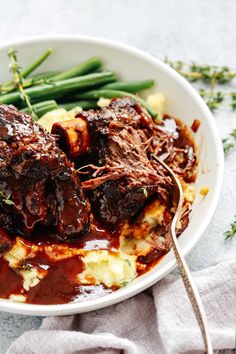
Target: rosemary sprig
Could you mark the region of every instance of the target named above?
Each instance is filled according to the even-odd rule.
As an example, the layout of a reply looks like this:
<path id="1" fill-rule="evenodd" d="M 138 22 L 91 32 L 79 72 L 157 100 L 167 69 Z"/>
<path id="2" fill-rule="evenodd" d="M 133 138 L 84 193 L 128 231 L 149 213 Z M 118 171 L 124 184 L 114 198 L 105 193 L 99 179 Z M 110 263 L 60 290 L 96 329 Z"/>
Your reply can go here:
<path id="1" fill-rule="evenodd" d="M 228 230 L 224 233 L 225 237 L 225 239 L 233 239 L 231 238 L 235 237 L 236 233 L 236 218 L 230 225 L 230 229 Z"/>
<path id="2" fill-rule="evenodd" d="M 20 68 L 17 63 L 17 58 L 16 51 L 12 50 L 14 49 L 10 47 L 8 53 L 9 58 L 11 63 L 10 66 L 12 73 L 13 73 L 15 86 L 18 87 L 19 90 L 21 95 L 21 99 L 25 102 L 28 108 L 28 110 L 33 119 L 33 120 L 37 120 L 38 118 L 31 104 L 29 96 L 26 94 L 23 86 L 24 82 L 23 76 L 21 74 Z"/>
<path id="3" fill-rule="evenodd" d="M 14 205 L 14 202 L 10 199 L 10 195 L 5 195 L 4 192 L 0 191 L 0 197 L 3 201 L 5 204 L 10 205 Z"/>

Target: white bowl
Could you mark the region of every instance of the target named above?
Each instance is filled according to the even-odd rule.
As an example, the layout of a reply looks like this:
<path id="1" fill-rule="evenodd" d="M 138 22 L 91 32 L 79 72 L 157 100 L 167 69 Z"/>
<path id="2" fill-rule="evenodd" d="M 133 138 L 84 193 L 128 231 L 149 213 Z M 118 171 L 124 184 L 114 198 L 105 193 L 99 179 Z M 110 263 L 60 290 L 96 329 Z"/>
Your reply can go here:
<path id="1" fill-rule="evenodd" d="M 188 253 L 203 234 L 211 219 L 216 208 L 221 190 L 223 178 L 223 151 L 221 142 L 214 119 L 207 106 L 198 94 L 187 81 L 161 61 L 146 53 L 126 45 L 102 39 L 76 36 L 58 36 L 54 37 L 44 37 L 28 39 L 6 44 L 0 46 L 0 53 L 1 61 L 0 72 L 1 82 L 9 78 L 7 51 L 11 44 L 17 51 L 20 63 L 26 65 L 36 58 L 44 50 L 49 47 L 53 48 L 53 55 L 41 66 L 40 71 L 61 70 L 74 65 L 93 55 L 102 57 L 106 68 L 118 73 L 123 80 L 155 79 L 157 83 L 157 89 L 165 95 L 168 101 L 166 112 L 171 115 L 181 118 L 189 127 L 195 119 L 201 119 L 201 125 L 195 136 L 195 140 L 199 149 L 199 158 L 200 162 L 196 186 L 196 197 L 188 226 L 179 239 L 179 243 L 184 255 Z M 171 250 L 152 270 L 136 279 L 128 286 L 106 296 L 81 302 L 58 305 L 40 305 L 13 303 L 7 300 L 0 300 L 0 310 L 21 314 L 34 315 L 65 315 L 86 312 L 112 305 L 133 296 L 154 284 L 170 272 L 176 265 L 174 254 Z M 197 191 L 204 186 L 209 186 L 209 192 L 206 197 L 202 198 Z"/>

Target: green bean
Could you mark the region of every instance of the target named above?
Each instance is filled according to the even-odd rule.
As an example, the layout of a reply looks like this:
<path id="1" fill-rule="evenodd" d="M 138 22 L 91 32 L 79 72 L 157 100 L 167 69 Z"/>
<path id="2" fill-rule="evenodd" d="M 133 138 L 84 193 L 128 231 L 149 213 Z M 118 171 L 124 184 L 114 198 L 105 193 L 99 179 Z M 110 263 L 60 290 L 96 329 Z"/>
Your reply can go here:
<path id="1" fill-rule="evenodd" d="M 80 107 L 84 110 L 90 110 L 88 109 L 98 108 L 97 103 L 97 101 L 86 101 L 82 100 L 84 101 L 79 101 L 61 104 L 58 106 L 67 110 L 70 110 L 76 107 Z"/>
<path id="2" fill-rule="evenodd" d="M 52 49 L 49 48 L 37 59 L 24 70 L 22 71 L 22 75 L 25 79 L 27 77 L 41 65 L 52 53 Z"/>
<path id="3" fill-rule="evenodd" d="M 97 90 L 88 91 L 84 93 L 79 93 L 73 96 L 74 99 L 79 100 L 92 100 L 97 99 L 101 97 L 108 98 L 121 98 L 126 96 L 130 97 L 136 101 L 138 101 L 143 107 L 147 109 L 147 110 L 153 118 L 157 118 L 157 112 L 155 112 L 151 106 L 143 99 L 136 95 L 124 91 L 108 90 L 99 89 Z"/>
<path id="4" fill-rule="evenodd" d="M 41 56 L 36 59 L 36 60 L 23 70 L 21 74 L 23 78 L 25 78 L 27 77 L 43 63 L 48 57 L 48 56 L 52 54 L 52 49 L 47 49 Z M 13 80 L 9 80 L 8 82 L 4 83 L 1 87 L 1 91 L 5 91 L 5 88 L 8 86 L 13 84 Z"/>
<path id="5" fill-rule="evenodd" d="M 136 93 L 140 91 L 148 89 L 153 87 L 154 83 L 154 81 L 152 80 L 145 80 L 141 81 L 137 81 L 125 82 L 120 82 L 110 83 L 102 87 L 103 88 L 101 89 L 118 90 L 124 91 L 132 93 Z"/>
<path id="6" fill-rule="evenodd" d="M 54 76 L 59 72 L 49 72 L 47 73 L 35 75 L 23 81 L 23 88 L 27 88 L 36 85 L 41 85 L 48 82 Z M 3 94 L 6 94 L 11 92 L 17 90 L 17 89 L 13 84 L 8 86 L 4 89 L 4 87 L 0 89 L 3 90 L 4 90 Z"/>
<path id="7" fill-rule="evenodd" d="M 25 94 L 29 96 L 32 100 L 39 99 L 41 100 L 52 99 L 57 97 L 61 97 L 70 92 L 81 89 L 88 88 L 96 87 L 98 85 L 103 85 L 109 82 L 115 81 L 116 79 L 114 74 L 109 72 L 102 73 L 95 73 L 56 82 L 32 87 L 25 89 Z M 21 99 L 20 92 L 13 92 L 8 94 L 0 96 L 0 103 L 9 104 L 13 104 L 18 103 Z"/>
<path id="8" fill-rule="evenodd" d="M 68 70 L 58 74 L 53 77 L 52 80 L 54 82 L 56 81 L 68 79 L 74 77 L 88 74 L 97 70 L 97 69 L 101 68 L 102 64 L 102 62 L 100 58 L 96 57 L 93 57 L 72 68 Z"/>
<path id="9" fill-rule="evenodd" d="M 45 72 L 31 76 L 30 75 L 29 80 L 35 80 L 35 81 L 43 79 L 49 79 L 56 75 L 57 75 L 61 72 L 57 71 L 48 71 L 50 72 Z"/>
<path id="10" fill-rule="evenodd" d="M 39 118 L 48 112 L 54 110 L 58 108 L 56 101 L 52 100 L 47 100 L 49 101 L 45 101 L 32 105 L 32 106 L 38 118 Z M 28 114 L 28 108 L 25 108 L 20 110 L 23 112 L 27 112 Z"/>

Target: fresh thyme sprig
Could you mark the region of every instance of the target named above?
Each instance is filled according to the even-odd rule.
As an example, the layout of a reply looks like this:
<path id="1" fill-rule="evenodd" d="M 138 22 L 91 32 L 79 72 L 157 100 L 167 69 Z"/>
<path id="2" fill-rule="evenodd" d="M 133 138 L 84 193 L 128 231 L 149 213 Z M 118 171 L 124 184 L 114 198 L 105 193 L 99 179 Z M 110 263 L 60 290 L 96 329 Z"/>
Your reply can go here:
<path id="1" fill-rule="evenodd" d="M 180 60 L 176 61 L 171 61 L 166 57 L 164 61 L 189 81 L 192 82 L 202 82 L 210 88 L 200 88 L 199 92 L 211 110 L 213 111 L 224 106 L 232 109 L 236 109 L 236 93 L 234 92 L 229 94 L 223 92 L 219 90 L 219 86 L 231 82 L 236 76 L 236 71 L 233 70 L 226 66 L 206 65 L 202 65 L 194 63 L 195 62 L 186 63 Z"/>
<path id="2" fill-rule="evenodd" d="M 14 205 L 14 202 L 10 199 L 10 195 L 5 195 L 4 192 L 0 191 L 0 197 L 3 201 L 5 204 L 10 205 Z"/>
<path id="3" fill-rule="evenodd" d="M 9 58 L 11 63 L 10 66 L 12 72 L 14 77 L 14 83 L 16 87 L 18 87 L 19 90 L 21 94 L 21 98 L 26 104 L 28 108 L 28 110 L 33 119 L 33 120 L 37 120 L 38 118 L 31 104 L 29 96 L 26 94 L 23 86 L 24 82 L 24 80 L 21 74 L 20 67 L 18 66 L 17 59 L 16 51 L 12 50 L 14 49 L 10 47 L 8 53 Z"/>
<path id="4" fill-rule="evenodd" d="M 236 233 L 236 219 L 231 223 L 230 227 L 231 228 L 224 233 L 225 237 L 225 239 L 233 239 L 231 238 L 235 237 Z"/>
<path id="5" fill-rule="evenodd" d="M 192 82 L 201 81 L 207 84 L 211 83 L 214 78 L 216 84 L 223 84 L 227 83 L 233 79 L 236 75 L 236 71 L 231 70 L 228 66 L 205 65 L 201 65 L 194 62 L 186 63 L 180 60 L 176 61 L 170 61 L 167 56 L 163 59 L 167 64 L 173 68 L 183 76 L 187 79 Z"/>
<path id="6" fill-rule="evenodd" d="M 226 138 L 222 140 L 224 151 L 225 154 L 228 154 L 232 149 L 236 148 L 236 129 L 235 129 L 230 133 L 229 137 Z"/>

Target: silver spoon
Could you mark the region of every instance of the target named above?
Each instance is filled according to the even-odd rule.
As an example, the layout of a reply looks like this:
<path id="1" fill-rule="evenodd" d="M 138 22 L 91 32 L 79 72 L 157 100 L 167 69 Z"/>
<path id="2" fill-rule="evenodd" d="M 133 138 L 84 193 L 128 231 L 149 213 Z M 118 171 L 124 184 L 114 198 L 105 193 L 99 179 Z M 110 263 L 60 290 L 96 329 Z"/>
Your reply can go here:
<path id="1" fill-rule="evenodd" d="M 196 287 L 188 266 L 185 260 L 181 250 L 178 244 L 178 240 L 176 234 L 176 226 L 181 216 L 183 201 L 184 200 L 182 187 L 179 180 L 175 174 L 169 166 L 153 154 L 153 156 L 157 162 L 158 162 L 168 171 L 171 178 L 174 186 L 178 192 L 178 200 L 176 212 L 172 221 L 170 231 L 173 249 L 176 259 L 177 263 L 183 282 L 194 312 L 196 318 L 200 328 L 206 351 L 208 354 L 212 354 L 213 350 L 211 341 L 209 333 L 209 328 L 204 308 L 198 291 Z"/>

